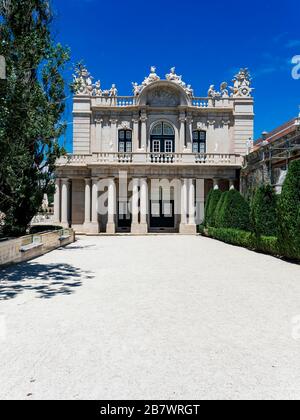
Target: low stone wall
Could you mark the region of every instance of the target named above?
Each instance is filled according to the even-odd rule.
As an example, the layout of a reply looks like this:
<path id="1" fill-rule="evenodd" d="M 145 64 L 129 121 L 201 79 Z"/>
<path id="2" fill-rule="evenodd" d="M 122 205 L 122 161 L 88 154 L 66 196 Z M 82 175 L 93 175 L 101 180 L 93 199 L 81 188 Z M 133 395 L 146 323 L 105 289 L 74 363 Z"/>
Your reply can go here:
<path id="1" fill-rule="evenodd" d="M 27 261 L 40 256 L 60 247 L 65 246 L 75 241 L 75 233 L 73 229 L 65 229 L 61 230 L 37 234 L 25 236 L 17 239 L 8 240 L 0 242 L 0 266 Z"/>

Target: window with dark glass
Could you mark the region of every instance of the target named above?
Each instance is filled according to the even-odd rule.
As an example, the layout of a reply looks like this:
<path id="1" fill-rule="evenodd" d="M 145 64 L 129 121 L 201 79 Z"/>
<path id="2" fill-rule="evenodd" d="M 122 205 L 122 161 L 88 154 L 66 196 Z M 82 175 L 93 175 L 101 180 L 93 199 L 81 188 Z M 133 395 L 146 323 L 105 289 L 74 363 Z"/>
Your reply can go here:
<path id="1" fill-rule="evenodd" d="M 131 153 L 132 151 L 132 131 L 130 130 L 120 130 L 119 133 L 119 152 L 122 153 Z"/>
<path id="2" fill-rule="evenodd" d="M 207 132 L 198 130 L 193 132 L 193 152 L 196 153 L 206 153 L 206 133 Z"/>

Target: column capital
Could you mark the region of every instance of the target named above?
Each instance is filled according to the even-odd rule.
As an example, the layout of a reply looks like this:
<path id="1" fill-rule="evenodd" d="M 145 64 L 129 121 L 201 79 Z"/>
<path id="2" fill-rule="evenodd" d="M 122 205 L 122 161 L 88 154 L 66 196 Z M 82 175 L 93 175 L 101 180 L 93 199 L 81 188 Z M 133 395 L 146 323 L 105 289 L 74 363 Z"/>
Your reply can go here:
<path id="1" fill-rule="evenodd" d="M 70 182 L 70 178 L 61 178 L 61 182 L 64 184 L 68 184 Z"/>
<path id="2" fill-rule="evenodd" d="M 91 177 L 85 177 L 84 179 L 86 184 L 90 183 L 91 181 Z"/>

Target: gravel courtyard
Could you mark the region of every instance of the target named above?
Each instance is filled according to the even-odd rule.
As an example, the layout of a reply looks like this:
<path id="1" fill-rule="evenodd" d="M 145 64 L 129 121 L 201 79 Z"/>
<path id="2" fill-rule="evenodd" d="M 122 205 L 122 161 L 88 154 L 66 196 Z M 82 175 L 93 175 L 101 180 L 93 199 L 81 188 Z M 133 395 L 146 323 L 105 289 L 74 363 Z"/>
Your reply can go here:
<path id="1" fill-rule="evenodd" d="M 27 263 L 0 270 L 0 399 L 169 399 L 300 398 L 300 266 L 201 237 L 170 236 L 139 237 L 82 237 L 74 244 Z"/>

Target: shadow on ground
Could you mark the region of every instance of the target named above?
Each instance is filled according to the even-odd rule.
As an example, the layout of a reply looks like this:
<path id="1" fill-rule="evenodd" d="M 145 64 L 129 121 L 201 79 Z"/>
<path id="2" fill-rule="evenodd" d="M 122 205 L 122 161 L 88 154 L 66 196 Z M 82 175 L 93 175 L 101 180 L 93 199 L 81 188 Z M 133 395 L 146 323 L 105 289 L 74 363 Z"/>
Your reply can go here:
<path id="1" fill-rule="evenodd" d="M 8 267 L 0 270 L 0 301 L 12 299 L 25 291 L 29 291 L 36 292 L 38 298 L 47 299 L 60 295 L 71 295 L 81 286 L 83 281 L 87 279 L 94 279 L 93 273 L 83 271 L 71 265 L 55 263 L 51 264 L 43 264 L 32 262 L 28 262 Z"/>

